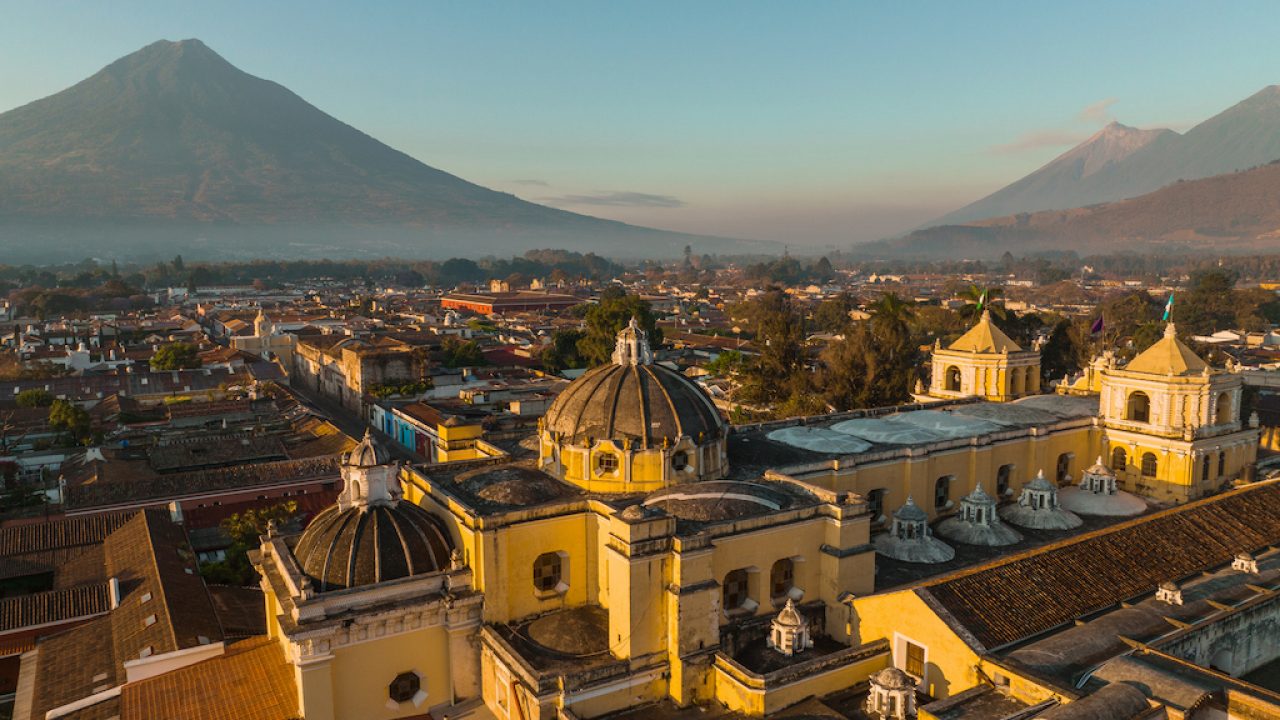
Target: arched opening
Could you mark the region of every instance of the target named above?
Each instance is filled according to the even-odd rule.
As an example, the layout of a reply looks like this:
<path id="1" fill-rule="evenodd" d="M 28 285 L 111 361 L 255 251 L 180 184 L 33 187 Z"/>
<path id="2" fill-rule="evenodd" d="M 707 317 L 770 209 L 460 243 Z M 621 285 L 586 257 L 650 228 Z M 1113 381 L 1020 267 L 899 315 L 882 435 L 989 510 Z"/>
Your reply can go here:
<path id="1" fill-rule="evenodd" d="M 953 392 L 961 392 L 961 374 L 959 369 L 955 366 L 948 366 L 944 372 L 944 378 L 945 390 Z"/>
<path id="2" fill-rule="evenodd" d="M 749 575 L 746 569 L 737 569 L 728 573 L 725 577 L 722 589 L 722 607 L 726 613 L 743 608 L 749 600 Z"/>
<path id="3" fill-rule="evenodd" d="M 1141 466 L 1141 473 L 1144 478 L 1154 478 L 1157 473 L 1158 460 L 1155 454 L 1149 452 L 1142 455 Z"/>
<path id="4" fill-rule="evenodd" d="M 1070 465 L 1072 457 L 1072 453 L 1063 453 L 1058 456 L 1056 467 L 1056 479 L 1059 485 L 1063 485 L 1069 483 L 1071 479 L 1070 472 Z"/>
<path id="5" fill-rule="evenodd" d="M 870 490 L 866 495 L 868 511 L 871 515 L 873 523 L 877 521 L 884 515 L 884 501 L 886 490 L 882 488 Z"/>
<path id="6" fill-rule="evenodd" d="M 1218 464 L 1217 473 L 1219 477 L 1225 476 L 1226 456 L 1225 451 L 1223 452 L 1219 452 L 1218 457 Z"/>
<path id="7" fill-rule="evenodd" d="M 948 475 L 940 477 L 936 480 L 935 485 L 934 506 L 936 510 L 942 510 L 949 506 L 950 500 L 950 490 L 952 477 Z"/>
<path id="8" fill-rule="evenodd" d="M 1217 397 L 1216 408 L 1215 424 L 1222 425 L 1232 422 L 1233 412 L 1231 398 L 1229 393 L 1223 392 Z"/>
<path id="9" fill-rule="evenodd" d="M 1025 394 L 1026 371 L 1022 368 L 1016 368 L 1011 371 L 1011 394 L 1017 396 Z"/>
<path id="10" fill-rule="evenodd" d="M 1125 418 L 1131 421 L 1144 423 L 1149 422 L 1150 414 L 1150 399 L 1144 392 L 1136 391 L 1129 395 L 1126 408 L 1126 413 Z"/>
<path id="11" fill-rule="evenodd" d="M 1112 451 L 1111 466 L 1113 471 L 1117 473 L 1123 473 L 1127 468 L 1127 453 L 1123 448 L 1117 447 Z"/>
<path id="12" fill-rule="evenodd" d="M 790 594 L 794 586 L 794 562 L 789 558 L 783 558 L 773 564 L 770 574 L 770 591 L 771 599 L 776 605 L 784 602 Z"/>
<path id="13" fill-rule="evenodd" d="M 1203 456 L 1202 465 L 1202 478 L 1205 482 L 1211 479 L 1211 456 L 1207 454 Z"/>
<path id="14" fill-rule="evenodd" d="M 1014 465 L 1011 464 L 1001 465 L 997 472 L 996 485 L 996 494 L 997 500 L 1004 498 L 1007 494 L 1009 489 L 1009 484 Z"/>

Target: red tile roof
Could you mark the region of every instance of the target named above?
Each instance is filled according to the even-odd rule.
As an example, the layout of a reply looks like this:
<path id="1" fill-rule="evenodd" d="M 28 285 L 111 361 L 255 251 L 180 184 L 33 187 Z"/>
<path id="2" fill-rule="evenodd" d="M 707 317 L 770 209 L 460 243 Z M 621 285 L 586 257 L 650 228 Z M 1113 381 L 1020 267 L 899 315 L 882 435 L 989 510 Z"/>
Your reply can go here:
<path id="1" fill-rule="evenodd" d="M 120 699 L 120 720 L 155 720 L 161 718 L 181 718 L 185 720 L 287 720 L 299 716 L 293 666 L 286 661 L 279 642 L 265 636 L 245 640 L 229 646 L 223 655 L 123 687 Z"/>
<path id="2" fill-rule="evenodd" d="M 1239 552 L 1252 552 L 1280 541 L 1280 480 L 1261 482 L 1220 495 L 1140 518 L 937 579 L 916 590 L 927 600 L 936 601 L 989 651 L 1052 629 L 1134 597 L 1153 592 L 1161 582 L 1171 581 L 1227 563 Z"/>

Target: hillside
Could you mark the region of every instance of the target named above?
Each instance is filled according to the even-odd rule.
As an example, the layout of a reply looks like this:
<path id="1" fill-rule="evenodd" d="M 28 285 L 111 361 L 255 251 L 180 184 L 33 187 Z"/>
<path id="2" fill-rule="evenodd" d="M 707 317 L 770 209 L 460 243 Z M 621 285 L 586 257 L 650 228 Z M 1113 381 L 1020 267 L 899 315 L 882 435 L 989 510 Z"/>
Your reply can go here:
<path id="1" fill-rule="evenodd" d="M 198 40 L 155 43 L 117 61 L 73 87 L 0 115 L 0 248 L 11 262 L 39 251 L 78 259 L 87 255 L 172 255 L 176 248 L 197 256 L 400 255 L 420 257 L 518 253 L 534 247 L 563 247 L 623 257 L 676 257 L 687 243 L 704 252 L 753 252 L 773 246 L 646 229 L 545 207 L 476 185 L 416 160 L 327 115 L 281 85 L 243 73 Z"/>
<path id="2" fill-rule="evenodd" d="M 1082 255 L 1091 253 L 1134 252 L 1274 252 L 1280 249 L 1280 160 L 1254 169 L 1192 181 L 1180 182 L 1136 198 L 1081 208 L 1012 215 L 961 225 L 939 226 L 912 233 L 903 238 L 860 247 L 871 255 L 993 258 L 1009 251 L 1016 255 L 1045 251 L 1074 250 Z"/>
<path id="3" fill-rule="evenodd" d="M 1088 139 L 1031 174 L 972 204 L 940 218 L 934 224 L 956 224 L 978 219 L 1022 212 L 1033 209 L 1081 206 L 1093 202 L 1093 179 L 1100 173 L 1106 173 L 1130 156 L 1148 146 L 1177 135 L 1168 129 L 1141 130 L 1113 122 Z"/>
<path id="4" fill-rule="evenodd" d="M 1280 86 L 1270 86 L 1180 135 L 1170 130 L 1139 130 L 1114 123 L 1031 174 L 986 197 L 946 215 L 930 224 L 955 224 L 1017 213 L 1072 208 L 1135 197 L 1182 180 L 1194 180 L 1237 171 L 1280 159 Z"/>

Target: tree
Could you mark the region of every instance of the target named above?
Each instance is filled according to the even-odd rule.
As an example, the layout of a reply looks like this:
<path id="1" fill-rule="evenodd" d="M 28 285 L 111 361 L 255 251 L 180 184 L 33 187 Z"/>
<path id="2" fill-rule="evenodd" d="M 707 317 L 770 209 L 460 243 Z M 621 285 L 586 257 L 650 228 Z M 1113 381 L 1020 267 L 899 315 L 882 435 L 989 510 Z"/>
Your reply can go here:
<path id="1" fill-rule="evenodd" d="M 483 365 L 486 362 L 482 351 L 476 342 L 463 340 L 455 336 L 449 336 L 444 339 L 441 349 L 441 362 L 447 367 L 453 368 Z"/>
<path id="2" fill-rule="evenodd" d="M 50 407 L 49 424 L 52 429 L 64 432 L 75 442 L 79 442 L 89 437 L 91 426 L 91 419 L 87 411 L 75 404 L 61 399 L 53 400 Z"/>
<path id="3" fill-rule="evenodd" d="M 162 346 L 154 353 L 151 359 L 151 365 L 153 369 L 164 371 L 199 368 L 201 364 L 197 347 L 189 343 L 178 342 Z"/>
<path id="4" fill-rule="evenodd" d="M 184 272 L 185 264 L 181 254 L 177 254 L 172 261 L 172 266 L 175 273 L 180 274 Z"/>
<path id="5" fill-rule="evenodd" d="M 544 369 L 549 372 L 557 373 L 567 369 L 575 369 L 586 367 L 587 362 L 578 351 L 578 345 L 586 336 L 586 332 L 576 329 L 559 329 L 553 333 L 551 341 L 542 353 L 541 358 Z"/>
<path id="6" fill-rule="evenodd" d="M 204 564 L 201 568 L 201 574 L 209 583 L 243 586 L 257 585 L 258 577 L 248 558 L 248 551 L 258 547 L 260 537 L 267 533 L 272 524 L 282 526 L 293 521 L 297 514 L 297 502 L 288 501 L 264 508 L 254 508 L 232 515 L 221 522 L 219 527 L 230 537 L 230 544 L 225 550 L 225 560 Z"/>
<path id="7" fill-rule="evenodd" d="M 966 300 L 966 304 L 959 311 L 961 316 L 971 321 L 975 321 L 980 315 L 983 310 L 989 310 L 993 317 L 1003 319 L 1006 315 L 1003 305 L 994 304 L 995 299 L 1004 297 L 1004 289 L 1000 287 L 980 287 L 976 285 L 971 285 L 960 293 L 960 298 Z"/>
<path id="8" fill-rule="evenodd" d="M 827 403 L 838 410 L 845 410 L 892 405 L 906 401 L 914 385 L 920 360 L 918 346 L 912 339 L 910 322 L 913 317 L 912 304 L 893 293 L 886 293 L 869 306 L 870 320 L 857 326 L 842 340 L 828 346 L 821 356 L 821 384 Z"/>
<path id="9" fill-rule="evenodd" d="M 627 294 L 621 287 L 611 286 L 603 292 L 598 303 L 588 308 L 585 318 L 586 334 L 577 344 L 578 353 L 591 367 L 610 362 L 616 343 L 616 336 L 634 317 L 641 329 L 647 333 L 651 347 L 657 347 L 662 341 L 662 331 L 656 325 L 656 319 L 648 302 L 636 295 Z"/>
<path id="10" fill-rule="evenodd" d="M 18 406 L 24 408 L 47 407 L 52 405 L 54 401 L 53 395 L 49 392 L 41 388 L 32 388 L 21 392 L 15 397 L 15 401 Z"/>
<path id="11" fill-rule="evenodd" d="M 816 409 L 808 369 L 808 353 L 804 318 L 794 304 L 790 296 L 779 288 L 774 287 L 745 304 L 738 310 L 746 315 L 759 355 L 750 362 L 745 372 L 742 385 L 737 391 L 737 397 L 745 402 L 771 406 L 773 416 L 784 417 Z"/>
<path id="12" fill-rule="evenodd" d="M 847 292 L 843 292 L 835 297 L 821 302 L 814 313 L 813 323 L 817 328 L 827 332 L 836 333 L 846 333 L 851 323 L 850 312 L 856 308 L 855 298 Z"/>

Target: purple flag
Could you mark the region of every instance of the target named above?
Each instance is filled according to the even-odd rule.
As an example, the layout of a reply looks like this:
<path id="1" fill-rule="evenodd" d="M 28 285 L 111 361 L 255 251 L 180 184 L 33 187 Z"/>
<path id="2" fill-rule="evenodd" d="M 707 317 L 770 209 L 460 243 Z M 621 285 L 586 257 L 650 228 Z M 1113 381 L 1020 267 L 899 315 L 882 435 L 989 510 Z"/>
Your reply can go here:
<path id="1" fill-rule="evenodd" d="M 1093 323 L 1090 331 L 1093 336 L 1101 333 L 1104 331 L 1104 320 L 1101 314 Z"/>

